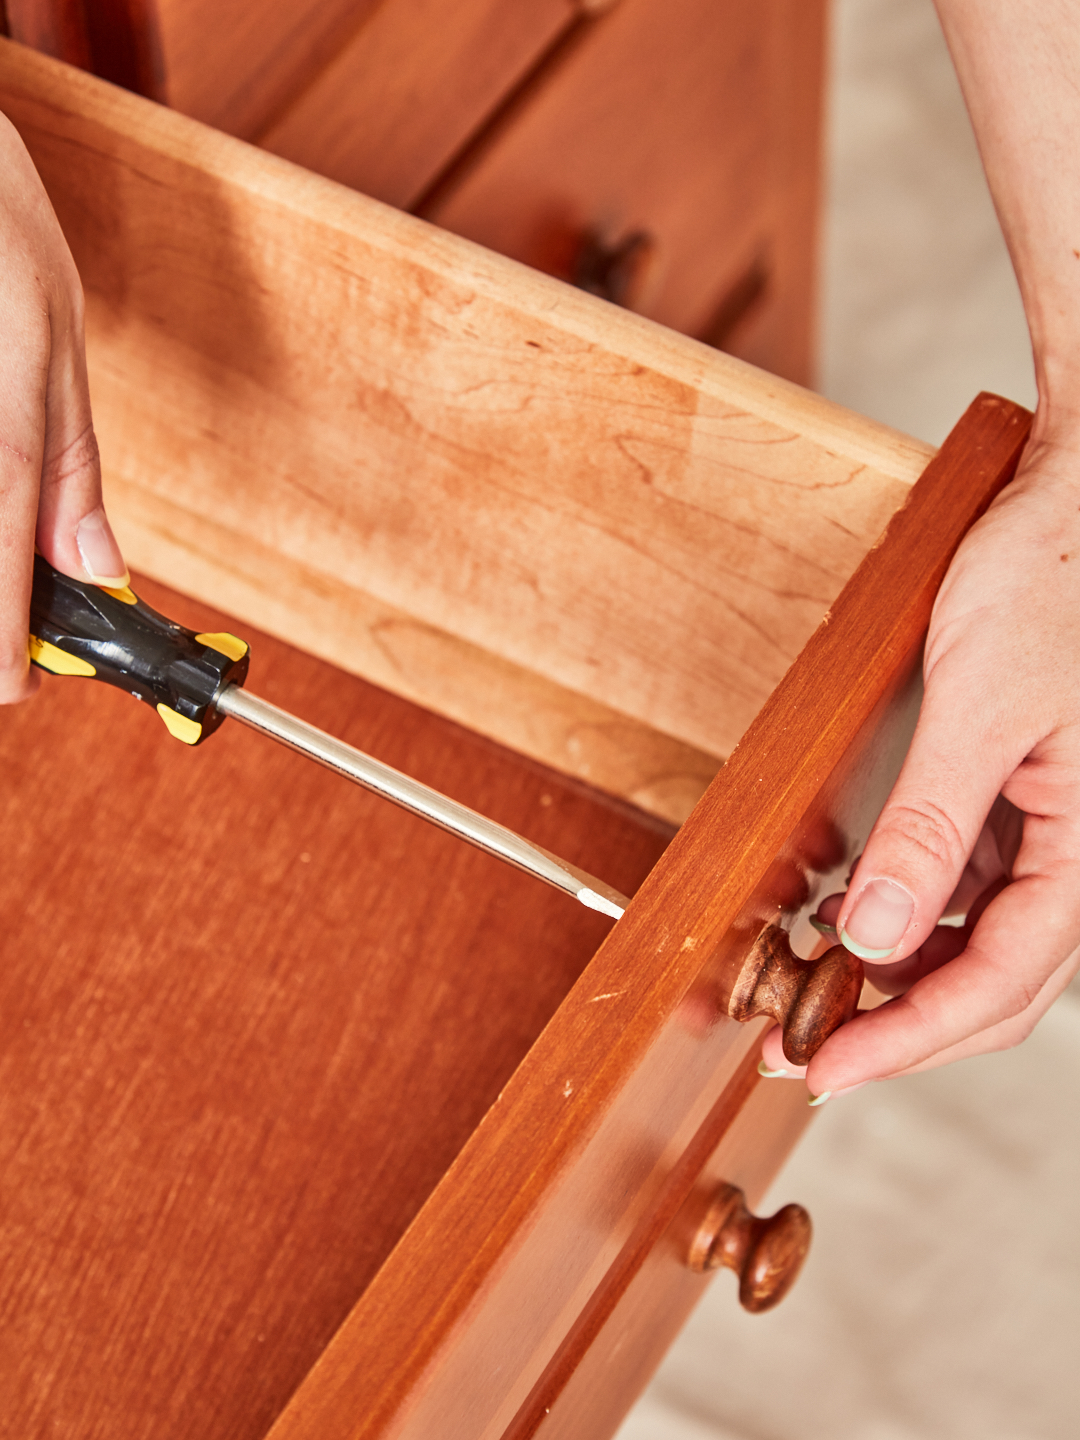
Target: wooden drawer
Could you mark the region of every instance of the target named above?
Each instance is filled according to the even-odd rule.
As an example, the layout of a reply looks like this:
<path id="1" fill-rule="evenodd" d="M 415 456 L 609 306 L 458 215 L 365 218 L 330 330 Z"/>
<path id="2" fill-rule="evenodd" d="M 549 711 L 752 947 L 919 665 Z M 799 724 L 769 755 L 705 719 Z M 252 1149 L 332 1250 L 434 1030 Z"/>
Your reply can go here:
<path id="1" fill-rule="evenodd" d="M 561 278 L 585 283 L 661 323 L 720 345 L 791 379 L 808 383 L 812 364 L 812 326 L 821 136 L 824 6 L 797 0 L 747 6 L 738 0 L 621 0 L 558 65 L 546 70 L 489 132 L 446 175 L 418 211 L 439 225 Z M 603 264 L 637 235 L 639 250 L 606 270 Z"/>
<path id="2" fill-rule="evenodd" d="M 576 0 L 516 0 L 474 0 L 448 7 L 431 0 L 395 0 L 378 8 L 369 21 L 272 120 L 248 136 L 267 149 L 386 202 L 411 210 L 514 91 L 579 25 L 588 6 Z"/>
<path id="3" fill-rule="evenodd" d="M 117 691 L 49 678 L 35 703 L 0 713 L 5 864 L 0 881 L 7 942 L 3 981 L 0 1188 L 0 1280 L 5 1326 L 0 1434 L 263 1436 L 572 987 L 612 923 L 244 730 L 230 725 L 197 752 L 167 741 L 157 716 Z M 326 664 L 244 628 L 254 650 L 252 688 L 635 890 L 662 852 L 671 831 Z M 141 596 L 202 632 L 238 623 L 137 576 Z"/>
<path id="4" fill-rule="evenodd" d="M 725 1018 L 734 973 L 766 920 L 793 926 L 848 867 L 899 764 L 918 700 L 918 658 L 932 597 L 953 547 L 1015 465 L 1029 416 L 983 396 L 938 454 L 687 339 L 35 53 L 0 43 L 0 102 L 25 137 L 70 239 L 87 290 L 88 348 L 110 509 L 128 557 L 201 625 L 262 629 L 259 686 L 284 703 L 494 812 L 637 894 L 616 926 L 549 896 L 229 726 L 195 753 L 173 747 L 150 714 L 112 694 L 61 680 L 31 707 L 6 715 L 8 899 L 31 894 L 7 983 L 9 1122 L 0 1280 L 12 1318 L 1 1354 L 10 1433 L 340 1440 L 525 1435 L 541 1424 L 602 1440 L 633 1396 L 613 1379 L 572 1427 L 574 1374 L 601 1368 L 607 1337 L 637 1320 L 641 1356 L 656 1354 L 691 1295 L 668 1240 L 692 1211 L 708 1156 L 754 1189 L 780 1161 L 793 1133 L 790 1091 L 752 1084 L 761 1026 Z"/>
<path id="5" fill-rule="evenodd" d="M 134 5 L 103 0 L 7 0 L 7 17 L 12 37 L 251 142 L 280 131 L 282 154 L 299 147 L 298 159 L 327 174 L 399 204 L 422 189 L 483 119 L 581 13 L 576 0 L 464 0 L 449 9 L 421 0 L 303 0 L 297 4 L 251 4 L 249 0 L 148 0 Z"/>
<path id="6" fill-rule="evenodd" d="M 687 1260 L 719 1186 L 736 1183 L 754 1206 L 773 1179 L 781 1159 L 797 1141 L 812 1115 L 800 1086 L 768 1087 L 749 1063 L 702 1129 L 697 1145 L 687 1154 L 688 1168 L 700 1165 L 688 1195 L 671 1219 L 672 1202 L 655 1215 L 639 1246 L 608 1279 L 568 1335 L 507 1432 L 508 1440 L 539 1434 L 546 1440 L 574 1440 L 612 1434 L 626 1414 L 630 1401 L 640 1393 L 714 1276 L 695 1271 Z M 731 1290 L 731 1304 L 735 1304 L 737 1278 L 726 1272 L 714 1281 Z M 707 1153 L 719 1134 L 719 1144 Z"/>
<path id="7" fill-rule="evenodd" d="M 422 214 L 451 230 L 805 384 L 811 372 L 824 54 L 824 0 L 772 0 L 754 5 L 718 0 L 464 0 L 450 7 L 427 0 L 256 6 L 249 0 L 149 0 L 138 5 L 99 0 L 8 0 L 11 35 L 386 202 Z"/>

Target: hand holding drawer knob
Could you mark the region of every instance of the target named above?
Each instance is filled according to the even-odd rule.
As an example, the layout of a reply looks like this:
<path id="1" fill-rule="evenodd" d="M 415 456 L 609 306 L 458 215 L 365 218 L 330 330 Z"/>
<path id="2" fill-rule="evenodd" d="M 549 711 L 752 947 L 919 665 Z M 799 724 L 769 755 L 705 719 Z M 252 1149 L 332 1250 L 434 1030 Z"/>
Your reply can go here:
<path id="1" fill-rule="evenodd" d="M 862 962 L 838 944 L 816 961 L 803 961 L 793 954 L 786 930 L 771 924 L 763 930 L 744 961 L 732 988 L 726 1012 L 735 1020 L 744 1021 L 766 1014 L 782 1024 L 784 1054 L 793 1065 L 805 1066 L 831 1033 L 854 1016 L 863 982 Z"/>
<path id="2" fill-rule="evenodd" d="M 813 1226 L 805 1208 L 789 1203 L 768 1220 L 753 1216 L 747 1208 L 742 1190 L 727 1183 L 720 1185 L 691 1246 L 688 1262 L 692 1270 L 704 1272 L 723 1267 L 733 1269 L 739 1277 L 739 1299 L 744 1309 L 756 1314 L 774 1307 L 787 1294 L 798 1275 L 809 1248 Z"/>

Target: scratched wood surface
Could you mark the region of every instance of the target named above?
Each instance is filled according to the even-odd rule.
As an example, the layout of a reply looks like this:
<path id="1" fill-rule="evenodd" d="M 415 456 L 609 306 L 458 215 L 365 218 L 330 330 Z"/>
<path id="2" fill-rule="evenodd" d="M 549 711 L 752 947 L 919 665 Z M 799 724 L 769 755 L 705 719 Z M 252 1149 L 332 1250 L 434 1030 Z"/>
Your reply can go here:
<path id="1" fill-rule="evenodd" d="M 111 513 L 132 563 L 233 613 L 549 763 L 673 819 L 683 819 L 905 494 L 930 449 L 667 330 L 30 51 L 0 41 L 0 103 L 23 133 L 67 232 L 87 290 L 89 365 Z M 535 680 L 528 706 L 513 702 L 523 672 Z"/>
<path id="2" fill-rule="evenodd" d="M 545 70 L 509 113 L 465 155 L 419 212 L 452 231 L 567 280 L 574 276 L 585 236 L 598 235 L 610 245 L 639 231 L 652 241 L 628 301 L 636 311 L 688 334 L 754 348 L 754 362 L 804 384 L 809 383 L 823 94 L 823 0 L 775 0 L 750 6 L 738 0 L 621 0 L 558 65 Z M 777 315 L 744 317 L 754 333 L 728 334 L 717 319 L 731 307 L 732 297 L 759 268 L 762 294 L 757 308 Z"/>
<path id="3" fill-rule="evenodd" d="M 720 1100 L 685 1157 L 690 1181 L 684 1180 L 672 1199 L 689 1192 L 670 1220 L 671 1204 L 656 1216 L 650 1229 L 621 1257 L 623 1268 L 583 1311 L 501 1440 L 524 1440 L 538 1434 L 545 1440 L 606 1440 L 617 1429 L 710 1284 L 719 1284 L 737 1305 L 738 1278 L 728 1272 L 714 1276 L 693 1271 L 687 1263 L 691 1245 L 719 1184 L 738 1184 L 753 1210 L 816 1112 L 807 1107 L 805 1087 L 797 1082 L 776 1083 L 760 1079 L 755 1050 Z M 724 1357 L 717 1354 L 714 1374 L 718 1388 L 725 1384 Z"/>
<path id="4" fill-rule="evenodd" d="M 49 678 L 34 702 L 0 713 L 3 961 L 0 991 L 0 1436 L 29 1440 L 62 1435 L 87 1440 L 242 1440 L 263 1435 L 595 951 L 611 922 L 235 724 L 193 752 L 171 740 L 151 709 L 101 685 Z M 254 634 L 251 688 L 513 826 L 632 892 L 666 845 L 666 829 L 284 644 Z M 143 596 L 198 629 L 237 628 L 235 621 L 143 582 Z"/>
<path id="5" fill-rule="evenodd" d="M 645 1257 L 694 1187 L 693 1167 L 681 1165 L 729 1086 L 738 1084 L 761 1027 L 723 1020 L 730 979 L 765 921 L 793 916 L 843 879 L 898 770 L 917 710 L 919 657 L 936 590 L 961 536 L 1012 474 L 1030 426 L 1029 412 L 994 396 L 981 396 L 970 408 L 696 809 L 371 1285 L 271 1432 L 273 1440 L 428 1440 L 501 1436 L 522 1416 L 578 1320 L 592 1305 L 616 1307 L 636 1273 L 621 1257 Z"/>

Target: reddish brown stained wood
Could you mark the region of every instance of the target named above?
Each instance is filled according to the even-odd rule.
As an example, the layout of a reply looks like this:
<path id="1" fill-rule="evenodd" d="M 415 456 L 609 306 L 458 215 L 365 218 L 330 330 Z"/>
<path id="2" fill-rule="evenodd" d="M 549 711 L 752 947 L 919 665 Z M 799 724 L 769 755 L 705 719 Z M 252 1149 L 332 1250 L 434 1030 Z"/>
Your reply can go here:
<path id="1" fill-rule="evenodd" d="M 704 1272 L 727 1267 L 739 1278 L 739 1302 L 749 1313 L 761 1313 L 777 1305 L 787 1294 L 797 1278 L 809 1249 L 812 1231 L 809 1214 L 798 1204 L 787 1204 L 770 1217 L 757 1217 L 748 1209 L 742 1189 L 725 1181 L 719 1185 L 686 1258 L 691 1269 Z"/>
<path id="2" fill-rule="evenodd" d="M 539 74 L 537 83 L 451 170 L 418 212 L 453 231 L 564 279 L 575 278 L 582 248 L 595 236 L 613 248 L 636 232 L 653 240 L 646 273 L 631 302 L 636 310 L 676 329 L 754 352 L 754 362 L 805 383 L 810 372 L 823 66 L 823 4 L 818 0 L 780 0 L 760 7 L 712 0 L 622 0 L 557 66 Z M 757 314 L 720 338 L 717 320 L 748 273 L 763 264 L 767 277 Z"/>
<path id="3" fill-rule="evenodd" d="M 230 133 L 248 138 L 294 100 L 380 7 L 380 0 L 263 0 L 254 5 L 247 0 L 151 0 L 152 21 L 159 39 L 164 99 L 183 113 Z"/>
<path id="4" fill-rule="evenodd" d="M 3 33 L 18 42 L 73 65 L 90 69 L 91 63 L 84 0 L 5 0 L 6 22 Z"/>
<path id="5" fill-rule="evenodd" d="M 611 923 L 254 734 L 229 724 L 196 752 L 172 741 L 151 709 L 93 682 L 51 679 L 30 705 L 0 710 L 3 960 L 0 975 L 0 1434 L 23 1440 L 66 1434 L 84 1440 L 255 1440 L 263 1435 L 593 953 Z M 663 849 L 666 837 L 655 824 L 314 659 L 252 633 L 252 688 L 511 825 L 632 892 Z M 241 629 L 236 622 L 146 582 L 136 582 L 149 601 L 197 629 Z"/>
<path id="6" fill-rule="evenodd" d="M 757 243 L 768 202 L 765 30 L 757 8 L 711 0 L 622 0 L 504 121 L 479 152 L 421 209 L 426 218 L 484 245 L 568 280 L 573 276 L 579 248 L 591 234 L 611 243 L 640 230 L 657 239 L 651 272 L 638 302 L 641 312 L 691 334 L 700 328 L 726 276 L 716 271 L 716 240 L 723 236 L 720 265 L 738 265 L 744 252 Z"/>
<path id="7" fill-rule="evenodd" d="M 419 1440 L 436 1432 L 447 1439 L 504 1433 L 635 1232 L 672 1198 L 671 1174 L 745 1057 L 757 1029 L 720 1020 L 737 967 L 764 920 L 811 903 L 860 845 L 900 763 L 913 718 L 918 658 L 936 589 L 962 535 L 1014 471 L 1031 419 L 1020 407 L 985 394 L 973 404 L 844 592 L 546 1030 L 275 1427 L 273 1440 L 350 1440 L 387 1434 Z"/>
<path id="8" fill-rule="evenodd" d="M 166 98 L 155 0 L 83 0 L 91 70 L 100 77 L 142 95 L 159 100 Z M 209 48 L 204 46 L 204 56 Z"/>
<path id="9" fill-rule="evenodd" d="M 11 38 L 144 96 L 162 100 L 164 94 L 155 0 L 8 0 Z"/>
<path id="10" fill-rule="evenodd" d="M 731 353 L 804 384 L 813 383 L 816 346 L 817 283 L 821 182 L 824 154 L 823 120 L 828 6 L 818 0 L 772 0 L 763 8 L 768 52 L 769 213 L 762 247 L 749 274 L 759 271 L 764 279 L 761 295 L 721 334 L 697 333 Z"/>
<path id="11" fill-rule="evenodd" d="M 614 1433 L 711 1282 L 729 1292 L 731 1305 L 737 1304 L 733 1277 L 696 1273 L 686 1260 L 718 1185 L 732 1175 L 754 1204 L 775 1177 L 780 1157 L 790 1151 L 811 1119 L 804 1087 L 797 1082 L 760 1082 L 750 1066 L 757 1060 L 756 1050 L 747 1069 L 748 1095 L 734 1119 L 724 1116 L 722 1140 L 702 1167 L 683 1206 L 651 1243 L 647 1254 L 625 1283 L 573 1331 L 502 1440 L 527 1440 L 538 1434 L 545 1440 L 605 1440 Z M 724 1384 L 723 1356 L 717 1356 L 717 1385 Z"/>
<path id="12" fill-rule="evenodd" d="M 390 0 L 382 5 L 281 113 L 259 129 L 240 132 L 273 152 L 390 204 L 409 209 L 509 92 L 574 22 L 580 8 L 574 0 L 462 0 L 450 8 L 437 0 Z"/>
<path id="13" fill-rule="evenodd" d="M 783 1052 L 794 1065 L 805 1066 L 833 1031 L 853 1017 L 863 985 L 862 963 L 841 945 L 833 946 L 809 964 L 794 956 L 788 932 L 778 926 L 769 924 L 755 942 L 733 982 L 727 1013 L 741 1023 L 758 1016 L 770 1016 L 784 1028 Z"/>

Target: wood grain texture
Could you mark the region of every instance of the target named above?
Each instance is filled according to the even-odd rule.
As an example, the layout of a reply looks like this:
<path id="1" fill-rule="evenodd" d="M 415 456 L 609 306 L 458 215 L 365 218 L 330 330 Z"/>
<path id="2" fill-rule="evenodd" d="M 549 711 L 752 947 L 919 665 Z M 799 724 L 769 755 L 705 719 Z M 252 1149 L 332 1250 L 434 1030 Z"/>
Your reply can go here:
<path id="1" fill-rule="evenodd" d="M 830 1035 L 854 1016 L 864 982 L 862 963 L 842 945 L 834 945 L 809 965 L 794 955 L 787 930 L 771 924 L 763 929 L 734 979 L 727 1013 L 734 1019 L 744 1022 L 758 1016 L 770 1016 L 783 1027 L 783 1054 L 794 1065 L 805 1066 Z"/>
<path id="2" fill-rule="evenodd" d="M 155 0 L 14 0 L 9 6 L 11 23 L 8 32 L 13 39 L 137 93 L 159 100 L 165 98 Z"/>
<path id="3" fill-rule="evenodd" d="M 611 923 L 262 738 L 230 723 L 196 752 L 171 741 L 152 709 L 89 681 L 49 679 L 32 704 L 0 712 L 5 953 L 0 986 L 0 1436 L 29 1440 L 61 1435 L 87 1440 L 241 1440 L 262 1436 L 585 965 Z M 252 634 L 252 688 L 633 890 L 665 847 L 661 827 L 281 643 Z M 236 629 L 236 621 L 137 581 L 150 603 L 198 629 Z"/>
<path id="4" fill-rule="evenodd" d="M 744 1194 L 739 1188 L 723 1181 L 716 1192 L 692 1246 L 687 1263 L 694 1269 L 709 1270 L 728 1268 L 739 1278 L 739 1302 L 749 1313 L 761 1313 L 776 1306 L 785 1297 L 799 1275 L 810 1246 L 812 1228 L 808 1212 L 797 1204 L 787 1204 L 770 1217 L 756 1217 L 747 1207 Z"/>
<path id="5" fill-rule="evenodd" d="M 751 1051 L 761 1022 L 741 1027 L 723 1018 L 733 978 L 765 919 L 796 915 L 838 880 L 862 843 L 902 760 L 917 708 L 919 658 L 934 595 L 958 541 L 1014 471 L 1031 420 L 1026 410 L 984 395 L 969 409 L 644 885 L 272 1431 L 275 1440 L 351 1440 L 379 1436 L 460 1440 L 503 1435 L 520 1414 L 587 1308 L 618 1303 L 636 1271 L 619 1257 L 639 1255 L 659 1216 L 675 1213 L 694 1186 L 684 1158 Z"/>
<path id="6" fill-rule="evenodd" d="M 751 7 L 734 0 L 622 0 L 558 66 L 539 75 L 538 82 L 462 162 L 419 211 L 446 228 L 564 279 L 573 278 L 582 244 L 594 233 L 612 244 L 639 231 L 653 237 L 648 272 L 632 302 L 637 311 L 687 334 L 710 336 L 732 289 L 760 259 L 769 276 L 760 308 L 773 318 L 753 321 L 755 362 L 805 384 L 809 379 L 823 75 L 822 0 L 778 0 Z M 731 341 L 750 345 L 750 333 Z"/>
<path id="7" fill-rule="evenodd" d="M 390 0 L 384 3 L 282 113 L 261 130 L 242 133 L 271 151 L 395 206 L 410 208 L 504 98 L 577 17 L 580 6 L 570 0 L 462 0 L 450 8 L 438 0 Z"/>
<path id="8" fill-rule="evenodd" d="M 36 49 L 49 56 L 83 68 L 91 68 L 91 58 L 87 32 L 84 0 L 5 0 L 6 26 L 3 33 L 19 43 Z"/>
<path id="9" fill-rule="evenodd" d="M 152 0 L 161 51 L 165 98 L 172 107 L 234 135 L 250 138 L 302 92 L 388 1 L 381 0 L 261 0 L 256 5 L 249 0 Z"/>
<path id="10" fill-rule="evenodd" d="M 312 646 L 342 667 L 437 706 L 455 681 L 446 664 L 456 649 L 491 662 L 537 676 L 536 711 L 528 723 L 492 703 L 491 688 L 459 686 L 455 717 L 542 760 L 682 818 L 688 796 L 728 753 L 903 496 L 931 451 L 815 396 L 163 109 L 0 41 L 0 103 L 24 135 L 67 232 L 87 290 L 91 384 L 111 514 L 130 562 L 301 645 Z M 624 724 L 645 764 L 589 770 L 601 745 L 577 743 L 598 717 L 610 736 Z M 408 617 L 387 646 L 381 615 Z"/>
<path id="11" fill-rule="evenodd" d="M 593 1313 L 587 1312 L 550 1365 L 505 1436 L 505 1440 L 529 1440 L 536 1434 L 547 1440 L 605 1440 L 614 1433 L 711 1282 L 731 1292 L 731 1304 L 736 1304 L 733 1277 L 696 1273 L 686 1261 L 717 1187 L 732 1177 L 756 1201 L 775 1179 L 779 1156 L 789 1153 L 812 1118 L 803 1086 L 797 1082 L 764 1082 L 756 1075 L 756 1050 L 744 1068 L 744 1096 L 736 1112 L 719 1110 L 703 1140 L 721 1138 L 702 1165 L 681 1208 L 648 1247 L 624 1288 Z M 716 1385 L 725 1384 L 725 1358 L 717 1355 Z"/>

